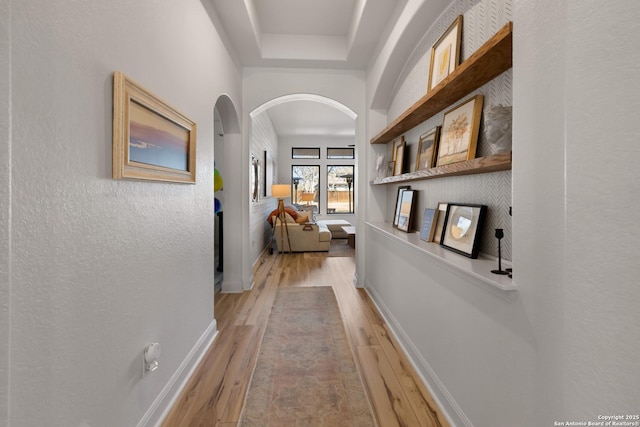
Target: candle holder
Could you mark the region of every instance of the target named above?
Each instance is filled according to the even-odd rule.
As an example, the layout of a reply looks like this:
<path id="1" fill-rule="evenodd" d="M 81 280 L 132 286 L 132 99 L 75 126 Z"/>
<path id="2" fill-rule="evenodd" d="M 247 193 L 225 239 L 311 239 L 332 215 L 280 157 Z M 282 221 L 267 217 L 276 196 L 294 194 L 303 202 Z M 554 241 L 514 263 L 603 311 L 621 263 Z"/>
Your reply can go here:
<path id="1" fill-rule="evenodd" d="M 504 234 L 503 229 L 501 229 L 497 228 L 496 230 L 495 228 L 495 236 L 498 240 L 498 269 L 496 270 L 491 270 L 492 273 L 500 275 L 508 275 L 509 273 L 508 271 L 504 270 L 502 270 L 501 259 L 501 240 L 504 236 Z"/>

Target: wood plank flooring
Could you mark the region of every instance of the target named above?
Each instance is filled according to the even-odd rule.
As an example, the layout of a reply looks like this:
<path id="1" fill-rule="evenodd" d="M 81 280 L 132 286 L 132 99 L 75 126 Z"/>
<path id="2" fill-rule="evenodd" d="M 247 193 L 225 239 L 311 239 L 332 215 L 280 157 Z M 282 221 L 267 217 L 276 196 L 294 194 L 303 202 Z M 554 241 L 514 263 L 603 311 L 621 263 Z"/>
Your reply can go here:
<path id="1" fill-rule="evenodd" d="M 252 290 L 241 294 L 215 294 L 215 315 L 219 332 L 214 342 L 163 423 L 163 427 L 229 427 L 237 425 L 268 319 L 278 287 L 295 286 L 333 286 L 339 305 L 356 364 L 361 374 L 374 417 L 380 427 L 394 426 L 419 427 L 451 427 L 413 369 L 365 291 L 354 287 L 353 280 L 355 261 L 353 257 L 331 257 L 314 254 L 269 254 L 264 253 L 257 264 L 254 273 L 255 282 Z"/>

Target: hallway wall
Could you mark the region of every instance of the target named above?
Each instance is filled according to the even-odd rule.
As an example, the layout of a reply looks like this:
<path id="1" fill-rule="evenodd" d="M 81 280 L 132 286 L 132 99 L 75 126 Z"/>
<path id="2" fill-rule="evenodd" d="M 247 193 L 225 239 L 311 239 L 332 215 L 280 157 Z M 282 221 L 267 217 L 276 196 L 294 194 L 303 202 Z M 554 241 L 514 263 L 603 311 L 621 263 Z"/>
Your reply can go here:
<path id="1" fill-rule="evenodd" d="M 0 207 L 0 350 L 0 424 L 14 427 L 51 426 L 109 427 L 142 425 L 153 420 L 154 404 L 178 384 L 216 331 L 213 310 L 213 121 L 215 101 L 225 93 L 241 108 L 241 73 L 222 44 L 202 2 L 195 0 L 172 2 L 115 0 L 107 3 L 61 1 L 11 0 L 0 5 L 0 51 L 2 59 L 0 85 Z M 197 122 L 197 183 L 193 185 L 115 180 L 111 179 L 112 73 L 118 69 Z M 162 345 L 159 370 L 142 378 L 143 346 L 155 340 Z M 7 348 L 10 353 L 11 373 L 7 375 Z M 10 419 L 5 413 L 10 400 Z"/>

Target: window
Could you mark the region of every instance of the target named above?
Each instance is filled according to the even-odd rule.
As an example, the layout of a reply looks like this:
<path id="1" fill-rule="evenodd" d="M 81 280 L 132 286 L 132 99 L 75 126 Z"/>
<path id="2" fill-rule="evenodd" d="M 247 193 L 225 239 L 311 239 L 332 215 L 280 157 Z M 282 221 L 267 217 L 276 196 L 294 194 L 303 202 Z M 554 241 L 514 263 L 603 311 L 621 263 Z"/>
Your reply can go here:
<path id="1" fill-rule="evenodd" d="M 344 147 L 340 148 L 327 148 L 327 159 L 355 159 L 355 153 L 353 147 Z"/>
<path id="2" fill-rule="evenodd" d="M 320 159 L 320 148 L 314 148 L 292 147 L 292 159 Z"/>
<path id="3" fill-rule="evenodd" d="M 327 166 L 327 214 L 337 214 L 354 213 L 354 165 L 341 165 L 339 166 Z"/>
<path id="4" fill-rule="evenodd" d="M 292 165 L 292 204 L 303 204 L 313 206 L 315 206 L 315 211 L 319 212 L 320 203 L 319 205 L 320 173 L 320 166 L 316 165 Z M 308 201 L 303 201 L 303 199 L 311 195 L 313 195 L 313 199 Z"/>

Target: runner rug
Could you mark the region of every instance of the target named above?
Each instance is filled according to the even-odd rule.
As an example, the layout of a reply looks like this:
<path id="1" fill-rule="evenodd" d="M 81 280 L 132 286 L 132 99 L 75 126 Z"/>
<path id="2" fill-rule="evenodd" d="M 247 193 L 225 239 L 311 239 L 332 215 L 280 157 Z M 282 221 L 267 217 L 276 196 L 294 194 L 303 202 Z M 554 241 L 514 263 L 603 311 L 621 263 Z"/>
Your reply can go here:
<path id="1" fill-rule="evenodd" d="M 335 296 L 332 287 L 279 288 L 270 316 L 246 400 L 240 425 L 245 427 L 254 426 L 302 426 L 306 427 L 327 426 L 355 426 L 370 427 L 375 425 L 366 396 L 351 353 Z"/>

